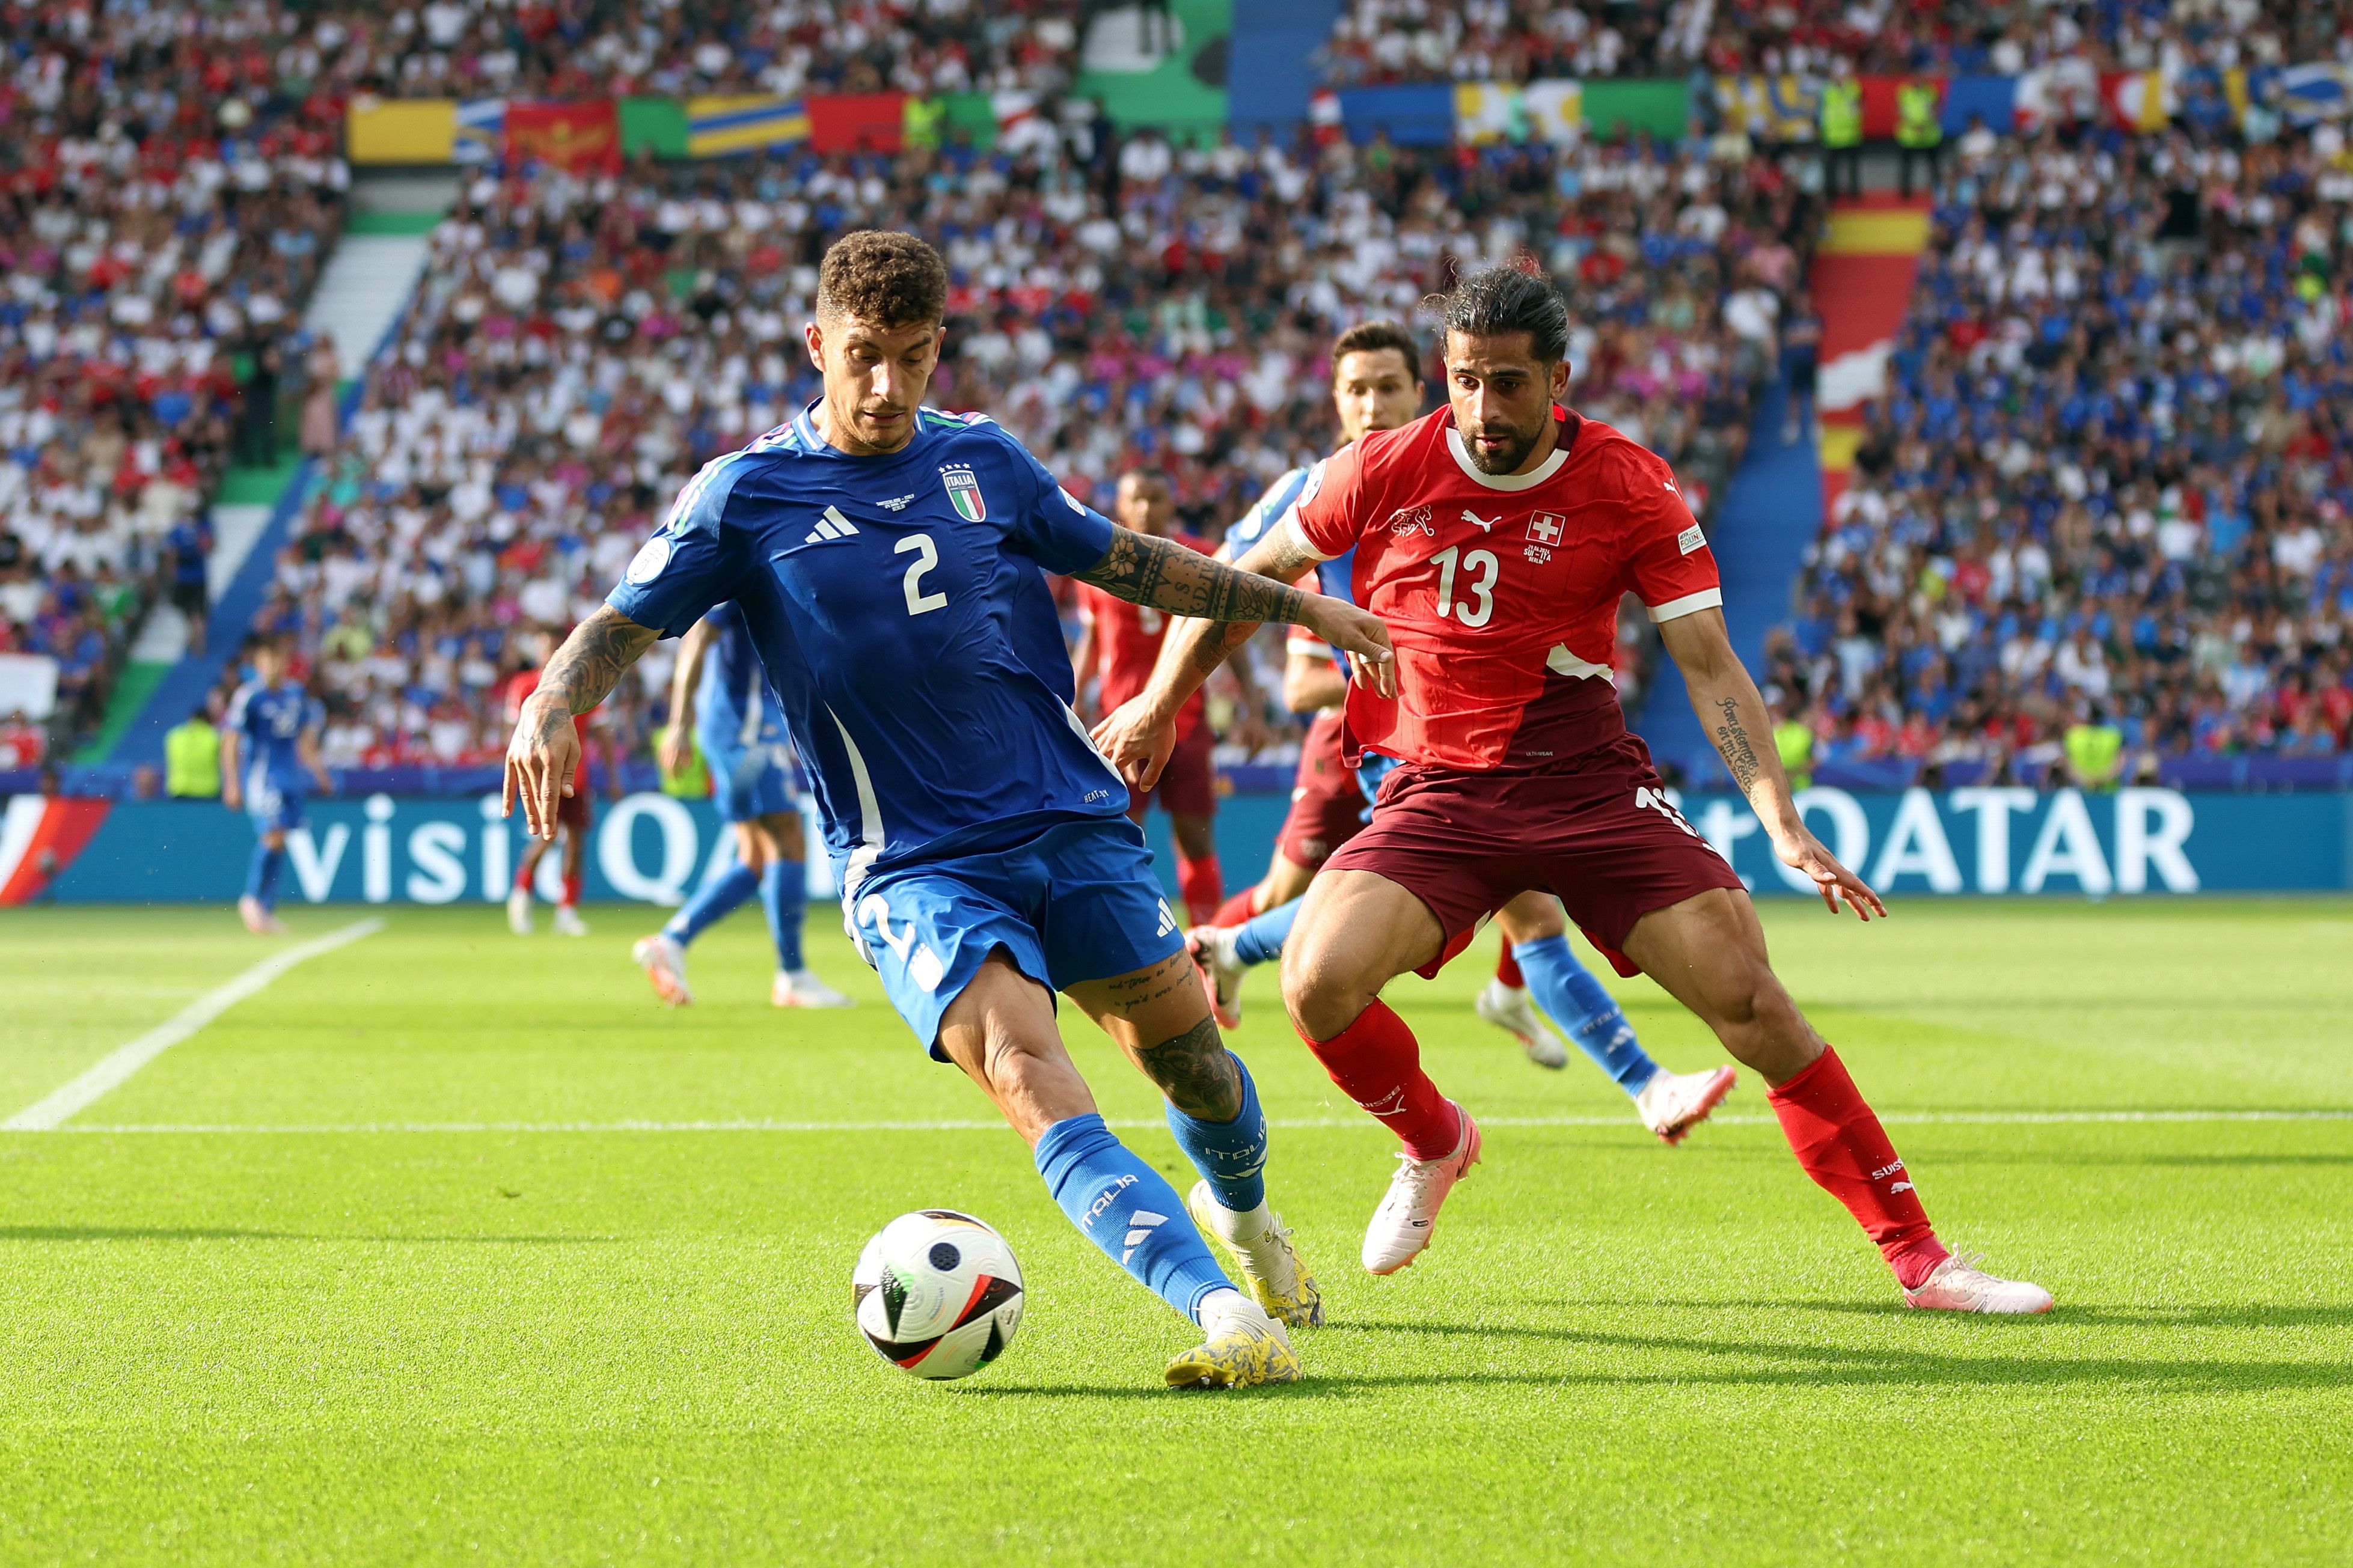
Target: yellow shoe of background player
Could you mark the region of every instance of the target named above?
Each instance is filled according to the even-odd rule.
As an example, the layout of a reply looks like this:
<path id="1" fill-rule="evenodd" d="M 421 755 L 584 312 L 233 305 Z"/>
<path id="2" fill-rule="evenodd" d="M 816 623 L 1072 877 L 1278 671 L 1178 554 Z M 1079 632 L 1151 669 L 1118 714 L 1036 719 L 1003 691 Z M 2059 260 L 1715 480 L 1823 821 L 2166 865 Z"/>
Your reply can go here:
<path id="1" fill-rule="evenodd" d="M 1203 1304 L 1201 1326 L 1206 1337 L 1203 1343 L 1172 1360 L 1166 1372 L 1166 1384 L 1173 1388 L 1222 1388 L 1293 1382 L 1300 1376 L 1301 1363 L 1282 1325 L 1258 1304 L 1236 1290 L 1214 1292 Z"/>
<path id="2" fill-rule="evenodd" d="M 1279 1217 L 1263 1206 L 1254 1215 L 1240 1215 L 1219 1205 L 1206 1178 L 1187 1194 L 1187 1207 L 1198 1228 L 1227 1252 L 1249 1292 L 1267 1312 L 1288 1328 L 1314 1328 L 1324 1322 L 1324 1309 L 1319 1288 Z"/>

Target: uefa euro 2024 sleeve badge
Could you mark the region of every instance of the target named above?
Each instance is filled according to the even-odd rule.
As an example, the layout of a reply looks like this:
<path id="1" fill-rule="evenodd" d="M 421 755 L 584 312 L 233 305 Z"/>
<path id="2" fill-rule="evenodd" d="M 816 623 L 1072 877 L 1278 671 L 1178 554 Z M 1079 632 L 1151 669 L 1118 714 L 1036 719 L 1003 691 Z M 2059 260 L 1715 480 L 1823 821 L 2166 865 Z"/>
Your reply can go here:
<path id="1" fill-rule="evenodd" d="M 946 495 L 959 515 L 968 521 L 977 523 L 986 520 L 986 503 L 976 475 L 968 466 L 953 464 L 941 468 L 940 472 Z"/>

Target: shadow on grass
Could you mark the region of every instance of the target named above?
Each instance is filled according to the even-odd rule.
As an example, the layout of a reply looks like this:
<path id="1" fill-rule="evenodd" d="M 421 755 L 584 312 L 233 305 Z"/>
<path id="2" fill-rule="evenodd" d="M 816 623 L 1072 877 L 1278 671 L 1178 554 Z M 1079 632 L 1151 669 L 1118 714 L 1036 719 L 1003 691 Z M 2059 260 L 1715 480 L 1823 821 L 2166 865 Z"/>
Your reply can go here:
<path id="1" fill-rule="evenodd" d="M 58 1226 L 0 1226 L 0 1241 L 80 1242 L 260 1240 L 321 1242 L 369 1242 L 391 1245 L 609 1245 L 619 1238 L 609 1237 L 577 1237 L 542 1235 L 403 1235 L 349 1233 L 322 1234 L 243 1228 Z"/>

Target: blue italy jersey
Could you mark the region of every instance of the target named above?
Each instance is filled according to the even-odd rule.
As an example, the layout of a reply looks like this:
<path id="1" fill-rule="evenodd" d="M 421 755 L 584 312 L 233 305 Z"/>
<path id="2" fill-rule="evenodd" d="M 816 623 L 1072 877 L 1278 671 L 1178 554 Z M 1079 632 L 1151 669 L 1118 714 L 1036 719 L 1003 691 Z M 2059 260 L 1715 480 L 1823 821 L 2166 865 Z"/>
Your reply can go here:
<path id="1" fill-rule="evenodd" d="M 629 619 L 674 637 L 727 599 L 739 605 L 813 787 L 846 891 L 875 869 L 1028 842 L 1058 823 L 1123 816 L 1128 792 L 1071 711 L 1072 674 L 1045 575 L 1092 567 L 1109 549 L 1113 524 L 1072 499 L 1010 435 L 985 418 L 921 410 L 909 446 L 882 457 L 849 457 L 826 444 L 806 412 L 742 450 L 710 462 L 681 492 L 664 525 L 638 552 L 607 602 Z"/>
<path id="2" fill-rule="evenodd" d="M 304 731 L 323 726 L 323 707 L 298 685 L 290 682 L 269 688 L 250 680 L 235 690 L 226 719 L 227 727 L 240 735 L 244 752 L 239 763 L 248 781 L 258 777 L 282 792 L 301 792 L 310 776 L 299 755 L 299 740 Z"/>
<path id="3" fill-rule="evenodd" d="M 1255 545 L 1296 505 L 1313 478 L 1317 477 L 1322 464 L 1293 468 L 1279 478 L 1244 515 L 1228 529 L 1224 540 L 1227 560 L 1238 562 L 1248 550 Z M 1321 563 L 1316 568 L 1318 592 L 1353 604 L 1354 547 L 1341 555 Z M 1344 677 L 1349 672 L 1345 656 L 1335 647 L 1330 650 Z"/>
<path id="4" fill-rule="evenodd" d="M 712 623 L 714 634 L 705 650 L 696 703 L 697 736 L 706 754 L 778 747 L 787 739 L 782 711 L 769 689 L 766 675 L 742 609 L 731 602 L 718 605 L 705 617 Z"/>

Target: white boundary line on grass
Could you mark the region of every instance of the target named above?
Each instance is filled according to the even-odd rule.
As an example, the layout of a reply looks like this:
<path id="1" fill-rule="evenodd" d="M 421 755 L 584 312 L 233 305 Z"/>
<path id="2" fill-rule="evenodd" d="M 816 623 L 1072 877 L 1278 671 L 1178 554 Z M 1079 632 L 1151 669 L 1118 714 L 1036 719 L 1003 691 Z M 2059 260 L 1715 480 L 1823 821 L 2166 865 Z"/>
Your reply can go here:
<path id="1" fill-rule="evenodd" d="M 21 1117 L 0 1128 L 99 1134 L 589 1133 L 977 1131 L 1003 1130 L 1004 1122 L 993 1120 L 790 1121 L 753 1119 L 693 1121 L 385 1122 L 252 1125 L 207 1123 L 47 1125 L 37 1129 L 20 1128 Z M 1880 1120 L 1889 1125 L 2052 1125 L 2333 1121 L 2353 1121 L 2353 1110 L 2187 1110 L 1889 1114 Z M 1627 1127 L 1631 1119 L 1622 1115 L 1480 1119 L 1482 1127 L 1531 1128 Z M 1269 1119 L 1269 1126 L 1277 1130 L 1369 1129 L 1381 1125 L 1363 1117 Z M 1773 1126 L 1777 1118 L 1755 1115 L 1718 1115 L 1710 1120 L 1715 1125 Z M 1163 1126 L 1158 1120 L 1109 1121 L 1112 1129 L 1140 1130 Z"/>
<path id="2" fill-rule="evenodd" d="M 108 1053 L 90 1068 L 38 1101 L 0 1123 L 0 1131 L 44 1131 L 60 1130 L 62 1123 L 121 1084 L 162 1053 L 200 1031 L 234 1005 L 256 994 L 303 962 L 355 942 L 384 929 L 384 920 L 368 918 L 271 955 L 227 983 L 195 998 L 167 1021 Z"/>

